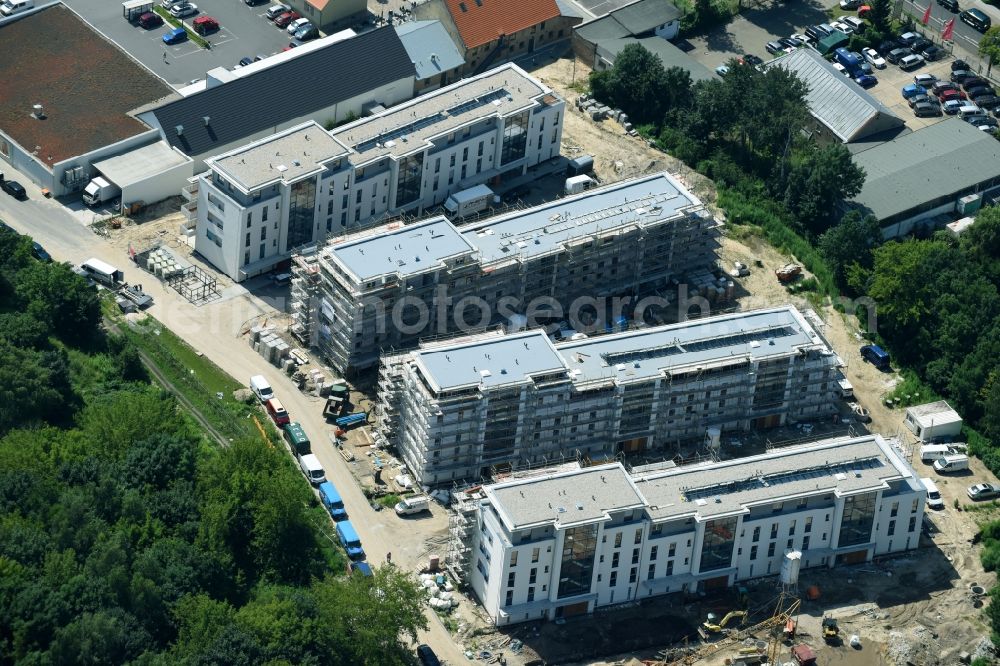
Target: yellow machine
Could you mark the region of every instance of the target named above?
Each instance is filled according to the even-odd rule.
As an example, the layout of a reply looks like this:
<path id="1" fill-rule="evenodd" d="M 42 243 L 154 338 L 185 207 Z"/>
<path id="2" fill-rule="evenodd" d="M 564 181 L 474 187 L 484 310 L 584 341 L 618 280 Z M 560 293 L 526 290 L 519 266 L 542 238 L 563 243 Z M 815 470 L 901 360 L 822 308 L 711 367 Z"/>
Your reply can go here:
<path id="1" fill-rule="evenodd" d="M 839 637 L 839 627 L 836 619 L 832 618 L 823 618 L 822 623 L 822 632 L 824 640 L 829 643 L 836 643 Z"/>
<path id="2" fill-rule="evenodd" d="M 747 615 L 747 611 L 741 610 L 728 612 L 718 624 L 714 624 L 709 621 L 704 622 L 701 627 L 705 633 L 712 634 L 716 634 L 721 632 L 727 628 L 734 620 L 739 620 L 738 624 L 742 624 L 745 620 Z"/>

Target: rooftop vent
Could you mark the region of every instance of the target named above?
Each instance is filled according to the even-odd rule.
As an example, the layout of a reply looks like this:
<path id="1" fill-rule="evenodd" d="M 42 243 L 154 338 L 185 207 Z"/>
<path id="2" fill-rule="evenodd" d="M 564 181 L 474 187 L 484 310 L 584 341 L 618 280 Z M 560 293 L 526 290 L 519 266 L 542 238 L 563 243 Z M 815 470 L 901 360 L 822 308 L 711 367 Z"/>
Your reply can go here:
<path id="1" fill-rule="evenodd" d="M 176 125 L 175 129 L 177 136 L 183 136 L 184 129 L 184 125 Z"/>
<path id="2" fill-rule="evenodd" d="M 287 166 L 283 165 L 284 164 L 279 164 L 276 168 L 279 172 L 283 172 L 287 170 Z"/>
<path id="3" fill-rule="evenodd" d="M 32 108 L 33 108 L 32 117 L 40 120 L 46 118 L 42 104 L 34 104 Z"/>
<path id="4" fill-rule="evenodd" d="M 204 116 L 203 119 L 204 124 L 207 128 L 210 124 L 210 116 Z"/>

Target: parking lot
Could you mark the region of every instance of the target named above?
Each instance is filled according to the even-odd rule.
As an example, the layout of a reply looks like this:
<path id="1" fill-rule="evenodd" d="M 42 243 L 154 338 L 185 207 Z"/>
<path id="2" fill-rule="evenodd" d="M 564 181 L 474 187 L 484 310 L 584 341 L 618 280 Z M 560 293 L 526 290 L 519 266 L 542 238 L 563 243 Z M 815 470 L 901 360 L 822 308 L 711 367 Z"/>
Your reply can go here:
<path id="1" fill-rule="evenodd" d="M 184 19 L 186 26 L 199 15 L 209 15 L 217 19 L 222 27 L 219 31 L 206 36 L 212 47 L 209 51 L 190 41 L 168 46 L 163 43 L 162 36 L 170 27 L 166 24 L 148 31 L 123 19 L 121 3 L 115 2 L 95 2 L 91 0 L 65 0 L 65 4 L 80 15 L 96 29 L 158 75 L 177 88 L 204 77 L 206 71 L 218 67 L 233 68 L 244 56 L 269 55 L 280 52 L 292 38 L 283 30 L 273 25 L 264 15 L 270 3 L 248 6 L 241 0 L 195 0 L 200 11 L 198 15 Z"/>

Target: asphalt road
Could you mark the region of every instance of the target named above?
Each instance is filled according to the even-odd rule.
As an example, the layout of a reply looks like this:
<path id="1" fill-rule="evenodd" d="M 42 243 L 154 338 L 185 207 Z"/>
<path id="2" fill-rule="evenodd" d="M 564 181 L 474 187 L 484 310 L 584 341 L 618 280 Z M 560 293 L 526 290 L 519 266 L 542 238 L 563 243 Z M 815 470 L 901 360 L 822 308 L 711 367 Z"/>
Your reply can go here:
<path id="1" fill-rule="evenodd" d="M 241 0 L 194 0 L 201 13 L 183 20 L 188 24 L 199 15 L 210 15 L 219 21 L 222 29 L 205 37 L 212 45 L 211 51 L 204 49 L 190 41 L 168 46 L 163 43 L 162 36 L 170 26 L 166 25 L 148 31 L 124 20 L 120 2 L 96 2 L 92 0 L 63 0 L 67 5 L 108 39 L 118 45 L 148 68 L 174 86 L 181 87 L 204 77 L 206 71 L 218 67 L 233 68 L 242 57 L 260 54 L 266 56 L 280 52 L 292 39 L 285 31 L 273 25 L 264 15 L 269 3 L 249 7 Z"/>
<path id="2" fill-rule="evenodd" d="M 5 168 L 6 176 L 24 184 L 30 200 L 22 202 L 0 192 L 0 218 L 21 233 L 29 234 L 44 246 L 56 261 L 67 261 L 76 265 L 94 256 L 124 270 L 126 280 L 142 282 L 144 290 L 156 300 L 147 312 L 239 381 L 247 383 L 252 374 L 264 374 L 294 419 L 302 424 L 328 476 L 340 491 L 351 519 L 361 537 L 369 562 L 375 565 L 385 562 L 387 553 L 392 552 L 392 561 L 412 572 L 426 557 L 422 535 L 433 525 L 443 527 L 444 509 L 435 504 L 427 527 L 420 527 L 413 520 L 403 524 L 393 511 L 376 512 L 372 510 L 344 460 L 329 442 L 330 427 L 322 417 L 322 401 L 299 392 L 287 375 L 264 361 L 238 333 L 249 319 L 275 312 L 267 303 L 241 289 L 228 289 L 224 298 L 198 308 L 135 266 L 126 253 L 94 234 L 56 201 L 44 199 L 31 181 L 10 168 Z M 429 608 L 425 610 L 430 631 L 421 633 L 418 640 L 431 645 L 439 656 L 453 666 L 468 661 L 435 614 Z"/>

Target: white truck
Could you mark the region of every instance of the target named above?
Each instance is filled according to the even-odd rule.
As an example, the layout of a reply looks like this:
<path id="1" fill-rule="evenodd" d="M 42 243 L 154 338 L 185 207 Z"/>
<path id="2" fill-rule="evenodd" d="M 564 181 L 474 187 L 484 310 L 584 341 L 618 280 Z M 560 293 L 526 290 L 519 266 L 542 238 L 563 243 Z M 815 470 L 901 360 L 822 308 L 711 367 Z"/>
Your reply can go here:
<path id="1" fill-rule="evenodd" d="M 443 206 L 450 218 L 461 218 L 481 212 L 491 206 L 499 203 L 499 197 L 495 195 L 491 189 L 485 185 L 477 185 L 477 186 L 457 192 L 448 197 Z"/>
<path id="2" fill-rule="evenodd" d="M 591 177 L 587 175 L 578 175 L 566 179 L 564 185 L 564 194 L 569 195 L 581 193 L 597 185 L 597 182 Z"/>
<path id="3" fill-rule="evenodd" d="M 119 196 L 121 192 L 120 188 L 104 178 L 99 176 L 91 180 L 84 189 L 82 196 L 83 201 L 87 204 L 91 206 L 97 205 L 113 199 Z"/>

